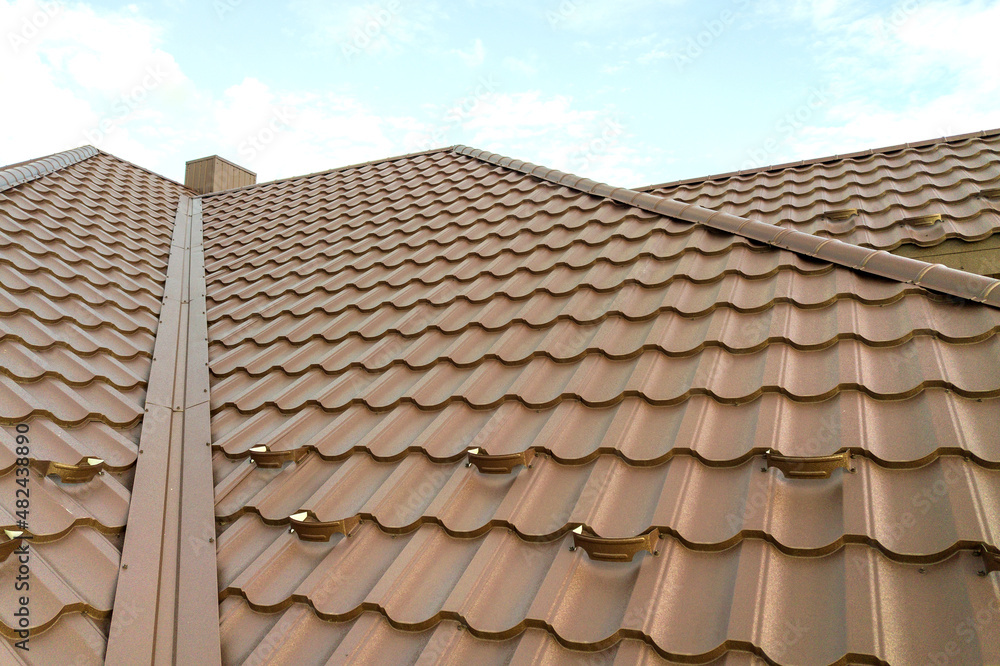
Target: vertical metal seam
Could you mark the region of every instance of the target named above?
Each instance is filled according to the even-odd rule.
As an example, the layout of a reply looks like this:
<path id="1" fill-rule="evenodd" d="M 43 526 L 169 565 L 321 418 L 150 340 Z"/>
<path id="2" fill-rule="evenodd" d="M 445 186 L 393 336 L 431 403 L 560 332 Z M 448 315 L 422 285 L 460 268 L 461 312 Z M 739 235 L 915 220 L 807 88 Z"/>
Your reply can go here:
<path id="1" fill-rule="evenodd" d="M 221 659 L 218 615 L 216 550 L 214 543 L 214 493 L 211 462 L 210 429 L 206 296 L 200 199 L 182 195 L 178 203 L 149 383 L 119 576 L 115 599 L 130 599 L 136 609 L 129 617 L 113 613 L 107 649 L 107 663 L 218 663 Z"/>

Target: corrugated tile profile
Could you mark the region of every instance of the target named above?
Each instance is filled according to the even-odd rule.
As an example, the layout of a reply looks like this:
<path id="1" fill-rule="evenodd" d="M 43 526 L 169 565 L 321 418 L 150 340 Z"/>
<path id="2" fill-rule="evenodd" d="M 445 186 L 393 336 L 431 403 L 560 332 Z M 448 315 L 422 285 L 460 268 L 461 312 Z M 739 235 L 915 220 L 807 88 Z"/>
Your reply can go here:
<path id="1" fill-rule="evenodd" d="M 872 250 L 831 238 L 825 239 L 787 227 L 779 228 L 775 225 L 637 191 L 618 188 L 570 174 L 459 145 L 455 150 L 509 168 L 550 180 L 599 196 L 609 197 L 619 202 L 746 237 L 752 240 L 787 249 L 799 254 L 895 280 L 914 284 L 957 297 L 1000 306 L 999 280 L 913 259 L 893 255 L 881 250 Z"/>
<path id="2" fill-rule="evenodd" d="M 642 187 L 638 190 L 740 217 L 749 217 L 784 227 L 867 247 L 888 250 L 909 244 L 925 247 L 938 245 L 951 238 L 971 242 L 990 238 L 1000 227 L 1000 130 L 991 130 L 797 162 Z"/>
<path id="3" fill-rule="evenodd" d="M 5 643 L 2 649 L 9 660 L 33 663 L 102 663 L 112 613 L 120 609 L 114 598 L 154 340 L 157 331 L 174 214 L 183 187 L 88 146 L 9 168 L 0 175 L 0 403 L 3 407 L 0 452 L 0 528 L 31 537 L 30 654 Z M 0 631 L 7 640 L 16 639 L 16 628 L 18 557 L 8 556 L 0 564 Z M 16 425 L 28 426 L 29 469 L 17 465 Z M 19 524 L 17 497 L 18 480 L 26 480 L 29 497 L 27 526 Z M 11 545 L 6 535 L 0 548 Z"/>
<path id="4" fill-rule="evenodd" d="M 98 154 L 98 150 L 90 145 L 54 154 L 50 156 L 36 160 L 12 165 L 0 170 L 0 192 L 4 190 L 54 172 L 60 169 L 71 165 Z"/>
<path id="5" fill-rule="evenodd" d="M 601 663 L 915 663 L 959 640 L 962 661 L 1000 660 L 1000 638 L 974 619 L 1000 605 L 990 557 L 1000 552 L 997 409 L 1000 404 L 1000 309 L 995 282 L 781 229 L 456 146 L 203 197 L 222 652 L 223 663 L 325 663 L 329 660 L 518 663 L 586 659 Z M 630 561 L 598 561 L 576 547 L 580 534 L 597 543 L 659 535 Z M 497 460 L 491 474 L 481 472 L 481 461 Z"/>

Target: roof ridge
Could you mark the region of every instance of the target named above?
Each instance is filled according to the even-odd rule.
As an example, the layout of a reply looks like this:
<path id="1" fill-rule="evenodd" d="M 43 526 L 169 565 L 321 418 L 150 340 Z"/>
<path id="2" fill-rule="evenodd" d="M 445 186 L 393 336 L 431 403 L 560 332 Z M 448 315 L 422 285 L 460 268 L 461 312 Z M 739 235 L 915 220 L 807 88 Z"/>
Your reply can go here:
<path id="1" fill-rule="evenodd" d="M 954 135 L 869 149 L 843 154 L 832 155 L 741 170 L 717 173 L 698 177 L 688 178 L 637 187 L 635 191 L 645 192 L 650 190 L 732 178 L 742 176 L 781 171 L 792 168 L 884 154 L 903 150 L 928 147 L 941 144 L 954 143 L 972 138 L 982 138 L 1000 135 L 1000 128 Z"/>
<path id="2" fill-rule="evenodd" d="M 4 191 L 21 184 L 39 178 L 97 155 L 100 151 L 91 145 L 87 145 L 57 153 L 38 159 L 14 164 L 0 171 L 0 191 Z"/>
<path id="3" fill-rule="evenodd" d="M 419 151 L 347 165 L 305 174 L 281 178 L 230 189 L 207 193 L 200 196 L 205 198 L 222 194 L 226 194 L 279 183 L 334 173 L 346 170 L 411 158 L 419 156 L 454 150 L 455 145 L 441 147 Z"/>
<path id="4" fill-rule="evenodd" d="M 892 254 L 884 250 L 868 249 L 834 239 L 825 239 L 807 233 L 725 213 L 630 189 L 615 187 L 589 179 L 482 150 L 459 145 L 452 148 L 457 153 L 594 195 L 663 215 L 683 220 L 754 240 L 812 258 L 826 261 L 848 268 L 970 300 L 1000 307 L 1000 280 Z"/>

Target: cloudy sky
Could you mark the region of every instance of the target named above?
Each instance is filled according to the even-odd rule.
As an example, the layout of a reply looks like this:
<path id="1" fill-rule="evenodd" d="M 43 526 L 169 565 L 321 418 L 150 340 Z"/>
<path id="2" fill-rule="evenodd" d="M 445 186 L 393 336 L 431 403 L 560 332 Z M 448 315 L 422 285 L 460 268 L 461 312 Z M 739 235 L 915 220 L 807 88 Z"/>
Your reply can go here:
<path id="1" fill-rule="evenodd" d="M 0 83 L 0 165 L 90 144 L 170 177 L 183 180 L 184 161 L 216 153 L 257 172 L 261 181 L 458 143 L 465 144 L 628 187 L 900 143 L 1000 126 L 1000 50 L 995 47 L 1000 1 L 742 0 L 484 0 L 344 2 L 324 0 L 165 0 L 133 3 L 0 1 Z"/>

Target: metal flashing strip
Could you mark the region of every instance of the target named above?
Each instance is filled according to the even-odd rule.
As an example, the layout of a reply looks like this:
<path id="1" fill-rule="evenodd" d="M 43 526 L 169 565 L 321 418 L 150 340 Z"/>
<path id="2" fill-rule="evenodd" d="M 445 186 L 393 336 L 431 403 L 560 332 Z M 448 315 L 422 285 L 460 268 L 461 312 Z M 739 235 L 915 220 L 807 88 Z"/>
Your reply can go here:
<path id="1" fill-rule="evenodd" d="M 107 653 L 108 664 L 221 663 L 219 626 L 210 422 L 207 320 L 201 200 L 182 195 L 178 204 L 162 306 L 155 343 L 116 598 L 130 600 L 129 614 L 113 613 Z"/>
<path id="2" fill-rule="evenodd" d="M 99 151 L 90 145 L 58 153 L 32 161 L 13 165 L 0 171 L 0 192 L 20 184 L 30 181 L 97 155 Z"/>
<path id="3" fill-rule="evenodd" d="M 782 249 L 881 277 L 1000 308 L 1000 293 L 992 294 L 998 281 L 992 278 L 854 245 L 837 240 L 825 239 L 806 233 L 685 203 L 664 197 L 613 186 L 560 171 L 465 146 L 457 146 L 452 149 L 459 154 L 516 171 L 559 185 L 655 213 L 737 235 Z"/>

